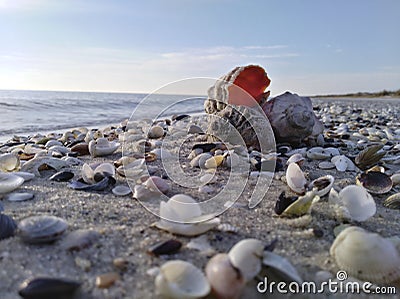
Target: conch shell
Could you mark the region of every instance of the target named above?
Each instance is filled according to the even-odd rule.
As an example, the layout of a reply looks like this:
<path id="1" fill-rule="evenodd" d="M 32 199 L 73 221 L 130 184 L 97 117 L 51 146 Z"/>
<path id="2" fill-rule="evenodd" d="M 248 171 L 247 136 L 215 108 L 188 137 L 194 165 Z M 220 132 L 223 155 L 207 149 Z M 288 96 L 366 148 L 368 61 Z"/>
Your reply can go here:
<path id="1" fill-rule="evenodd" d="M 237 67 L 221 78 L 208 90 L 208 97 L 204 105 L 206 112 L 211 115 L 207 132 L 211 141 L 228 137 L 225 141 L 231 142 L 236 141 L 231 132 L 234 127 L 246 145 L 262 151 L 264 139 L 268 139 L 270 134 L 275 135 L 275 139 L 279 142 L 286 142 L 297 144 L 309 136 L 318 136 L 323 130 L 323 125 L 314 114 L 310 98 L 297 96 L 288 92 L 275 98 L 268 100 L 270 92 L 265 90 L 271 82 L 263 68 L 254 64 L 242 67 Z"/>

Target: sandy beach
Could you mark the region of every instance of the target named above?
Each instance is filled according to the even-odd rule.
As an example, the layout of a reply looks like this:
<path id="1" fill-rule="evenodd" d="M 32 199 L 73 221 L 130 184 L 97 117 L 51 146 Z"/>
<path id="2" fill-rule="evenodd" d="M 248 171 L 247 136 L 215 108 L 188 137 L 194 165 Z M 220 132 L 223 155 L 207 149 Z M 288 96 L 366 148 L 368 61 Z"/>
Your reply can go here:
<path id="1" fill-rule="evenodd" d="M 248 177 L 248 184 L 235 204 L 219 216 L 221 224 L 230 224 L 236 232 L 224 232 L 224 226 L 219 226 L 203 234 L 213 249 L 204 251 L 186 247 L 193 238 L 172 234 L 151 226 L 158 218 L 143 207 L 141 203 L 130 194 L 126 196 L 115 196 L 109 187 L 102 191 L 83 191 L 71 189 L 68 182 L 59 182 L 48 180 L 55 170 L 40 170 L 40 176 L 26 182 L 14 192 L 34 193 L 34 199 L 20 202 L 11 202 L 5 199 L 0 201 L 4 207 L 3 213 L 13 218 L 17 224 L 27 217 L 39 215 L 51 215 L 59 217 L 68 222 L 69 226 L 61 239 L 49 244 L 31 245 L 22 241 L 18 232 L 13 236 L 0 241 L 0 298 L 5 299 L 20 298 L 17 291 L 24 280 L 42 276 L 73 279 L 83 284 L 74 298 L 160 298 L 155 291 L 153 268 L 159 267 L 167 261 L 176 259 L 189 261 L 202 270 L 214 254 L 228 252 L 233 245 L 242 239 L 255 238 L 267 244 L 277 239 L 274 252 L 288 259 L 297 270 L 304 281 L 316 281 L 316 274 L 320 271 L 329 272 L 334 278 L 339 268 L 328 252 L 335 238 L 334 228 L 343 223 L 349 223 L 379 234 L 384 237 L 400 236 L 399 210 L 385 207 L 382 203 L 388 196 L 400 192 L 399 186 L 395 186 L 387 194 L 373 195 L 377 209 L 374 216 L 363 222 L 341 220 L 325 195 L 313 205 L 310 216 L 304 222 L 276 216 L 274 209 L 277 200 L 282 191 L 292 194 L 284 180 L 287 156 L 281 154 L 283 167 L 277 171 L 265 197 L 254 209 L 248 209 L 248 199 L 258 177 Z M 388 175 L 400 172 L 399 134 L 391 139 L 384 135 L 384 129 L 389 127 L 392 132 L 400 128 L 399 116 L 400 110 L 399 99 L 353 100 L 325 100 L 313 100 L 314 110 L 325 124 L 325 147 L 337 147 L 341 154 L 353 159 L 366 146 L 378 143 L 384 143 L 387 154 L 378 164 L 384 166 Z M 208 194 L 180 186 L 172 181 L 162 168 L 159 160 L 147 162 L 148 166 L 155 166 L 154 174 L 163 177 L 171 187 L 165 195 L 170 196 L 181 193 L 190 195 L 194 198 L 202 200 L 223 190 L 230 169 L 223 166 L 217 168 L 216 181 L 210 185 L 213 190 Z M 336 169 L 322 169 L 318 166 L 321 161 L 306 158 L 302 168 L 308 181 L 329 174 L 335 178 L 334 188 L 338 190 L 355 183 L 355 179 L 360 170 L 340 172 Z M 79 229 L 91 229 L 100 232 L 99 238 L 86 248 L 69 252 L 63 246 L 63 240 L 69 233 Z M 147 251 L 153 244 L 171 239 L 179 240 L 183 247 L 175 254 L 157 256 L 148 255 Z M 188 156 L 193 145 L 206 142 L 202 134 L 189 134 L 181 152 L 181 161 L 187 171 L 194 173 L 199 170 L 190 168 Z M 77 156 L 83 163 L 114 162 L 122 157 L 121 145 L 114 153 L 106 156 L 93 158 L 89 155 Z M 96 287 L 96 276 L 115 271 L 120 276 L 113 285 L 103 288 Z M 241 298 L 266 298 L 274 295 L 258 294 L 255 281 L 249 283 Z M 353 298 L 353 294 L 325 294 L 302 294 L 284 296 L 300 298 L 327 298 L 332 297 Z M 363 138 L 353 134 L 366 127 L 373 128 L 382 133 L 369 140 L 365 134 L 365 142 L 357 142 Z M 348 136 L 338 135 L 332 138 L 332 133 L 343 121 L 348 123 Z M 191 124 L 190 117 L 171 123 L 172 127 L 178 125 L 185 132 Z M 81 177 L 82 165 L 64 167 L 75 174 L 73 181 Z M 126 179 L 117 172 L 115 176 L 116 185 L 127 185 Z M 109 132 L 108 138 L 118 140 L 118 129 L 109 129 L 102 132 Z M 7 153 L 13 147 L 2 144 L 0 153 Z M 115 261 L 120 257 L 127 266 L 118 268 Z M 393 295 L 389 298 L 398 298 L 399 295 Z M 368 297 L 364 293 L 359 297 Z M 154 203 L 155 210 L 159 203 Z"/>

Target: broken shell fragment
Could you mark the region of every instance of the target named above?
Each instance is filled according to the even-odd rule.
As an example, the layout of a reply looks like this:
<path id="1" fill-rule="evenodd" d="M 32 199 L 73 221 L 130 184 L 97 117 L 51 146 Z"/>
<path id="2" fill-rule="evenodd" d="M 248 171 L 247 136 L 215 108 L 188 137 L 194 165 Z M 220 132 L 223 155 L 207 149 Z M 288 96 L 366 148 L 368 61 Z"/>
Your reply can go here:
<path id="1" fill-rule="evenodd" d="M 246 282 L 243 277 L 240 271 L 231 264 L 228 254 L 221 253 L 214 256 L 209 260 L 206 266 L 205 270 L 206 276 L 211 286 L 212 292 L 215 297 L 219 299 L 235 299 L 240 298 L 241 293 L 244 287 Z"/>
<path id="2" fill-rule="evenodd" d="M 169 239 L 171 240 L 163 241 L 159 242 L 151 246 L 147 251 L 149 254 L 157 256 L 160 255 L 169 254 L 173 254 L 179 251 L 179 250 L 182 246 L 182 244 L 180 241 L 173 239 Z"/>
<path id="3" fill-rule="evenodd" d="M 300 168 L 297 163 L 290 163 L 287 169 L 286 174 L 286 179 L 287 183 L 291 190 L 298 194 L 304 194 L 306 187 L 307 181 L 304 175 L 304 174 Z"/>
<path id="4" fill-rule="evenodd" d="M 192 264 L 188 262 L 180 260 L 172 260 L 165 263 L 160 267 L 160 271 L 155 280 L 155 285 L 157 293 L 168 298 L 187 299 L 192 299 L 204 297 L 211 291 L 210 284 L 201 270 Z"/>
<path id="5" fill-rule="evenodd" d="M 40 172 L 38 171 L 44 169 L 42 168 L 53 169 L 59 171 L 63 168 L 68 166 L 67 162 L 63 160 L 46 156 L 36 156 L 36 157 L 26 162 L 21 168 L 22 171 L 27 172 L 33 173 L 36 176 L 40 177 Z"/>
<path id="6" fill-rule="evenodd" d="M 316 189 L 311 191 L 307 191 L 305 195 L 297 197 L 286 197 L 284 192 L 282 192 L 277 202 L 275 207 L 275 211 L 278 215 L 282 216 L 291 217 L 297 217 L 302 216 L 310 212 L 313 203 L 319 201 L 320 197 L 316 193 Z"/>
<path id="7" fill-rule="evenodd" d="M 330 175 L 327 175 L 316 179 L 310 183 L 309 188 L 310 189 L 316 188 L 316 195 L 322 197 L 329 193 L 334 183 L 334 177 Z"/>
<path id="8" fill-rule="evenodd" d="M 117 196 L 124 196 L 129 195 L 132 191 L 130 187 L 123 185 L 118 185 L 112 189 L 112 193 Z"/>
<path id="9" fill-rule="evenodd" d="M 285 258 L 281 256 L 270 251 L 264 250 L 263 255 L 262 264 L 267 267 L 264 272 L 267 274 L 268 278 L 275 278 L 275 281 L 285 281 L 290 282 L 294 281 L 300 284 L 303 282 L 301 277 L 295 267 Z"/>
<path id="10" fill-rule="evenodd" d="M 244 239 L 235 244 L 230 250 L 228 254 L 231 264 L 241 272 L 245 281 L 250 281 L 260 272 L 261 268 L 261 261 L 263 257 L 264 245 L 260 240 L 256 239 Z"/>
<path id="11" fill-rule="evenodd" d="M 0 194 L 3 194 L 8 193 L 16 189 L 21 186 L 24 182 L 24 180 L 22 177 L 9 173 L 4 173 L 0 172 Z"/>
<path id="12" fill-rule="evenodd" d="M 337 236 L 330 249 L 330 254 L 335 260 L 339 268 L 346 271 L 350 275 L 362 280 L 380 284 L 389 284 L 400 279 L 400 256 L 399 252 L 393 243 L 389 240 L 375 233 L 369 232 L 359 227 L 352 226 L 345 229 Z"/>
<path id="13" fill-rule="evenodd" d="M 369 192 L 373 194 L 382 194 L 386 193 L 390 191 L 393 185 L 393 183 L 390 177 L 384 173 L 376 171 L 370 171 L 368 172 L 359 174 L 356 178 L 356 183 L 361 186 L 365 188 Z"/>
<path id="14" fill-rule="evenodd" d="M 287 163 L 285 164 L 289 165 L 291 163 L 297 163 L 301 167 L 304 162 L 305 158 L 304 157 L 301 153 L 296 153 L 292 155 L 291 155 L 287 161 Z"/>

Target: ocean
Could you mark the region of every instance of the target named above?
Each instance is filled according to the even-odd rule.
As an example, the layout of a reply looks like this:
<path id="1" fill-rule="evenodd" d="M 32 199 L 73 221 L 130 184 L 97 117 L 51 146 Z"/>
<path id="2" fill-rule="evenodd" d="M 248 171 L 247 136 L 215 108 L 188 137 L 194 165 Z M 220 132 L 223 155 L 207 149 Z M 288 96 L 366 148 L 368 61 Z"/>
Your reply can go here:
<path id="1" fill-rule="evenodd" d="M 22 135 L 26 136 L 38 133 L 54 132 L 77 127 L 100 127 L 112 124 L 117 124 L 124 120 L 129 119 L 134 111 L 136 118 L 147 118 L 148 109 L 153 109 L 161 103 L 180 103 L 167 108 L 161 116 L 167 116 L 175 114 L 190 114 L 202 112 L 203 108 L 204 97 L 198 96 L 152 94 L 153 95 L 130 93 L 73 92 L 51 91 L 26 91 L 0 90 L 0 141 L 4 141 L 15 135 Z M 137 105 L 145 99 L 140 109 L 136 110 Z"/>

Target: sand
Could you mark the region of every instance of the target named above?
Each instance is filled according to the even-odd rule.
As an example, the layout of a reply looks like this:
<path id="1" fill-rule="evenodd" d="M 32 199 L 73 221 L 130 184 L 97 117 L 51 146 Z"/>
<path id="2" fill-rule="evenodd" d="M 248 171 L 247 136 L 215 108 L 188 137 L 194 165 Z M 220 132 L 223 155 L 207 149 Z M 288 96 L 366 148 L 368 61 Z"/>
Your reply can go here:
<path id="1" fill-rule="evenodd" d="M 22 202 L 14 202 L 2 201 L 5 209 L 4 213 L 13 217 L 17 223 L 28 216 L 37 215 L 53 215 L 65 219 L 69 224 L 68 232 L 78 229 L 94 229 L 101 233 L 100 239 L 93 246 L 78 251 L 70 252 L 62 248 L 61 241 L 46 245 L 28 245 L 22 242 L 19 235 L 0 241 L 0 299 L 20 298 L 17 293 L 20 284 L 26 279 L 40 276 L 61 277 L 73 279 L 81 282 L 82 286 L 76 298 L 157 298 L 154 285 L 154 277 L 146 273 L 149 269 L 160 266 L 168 260 L 178 259 L 189 261 L 203 270 L 212 254 L 191 249 L 184 247 L 192 238 L 173 235 L 150 226 L 159 219 L 146 210 L 133 196 L 117 197 L 108 190 L 99 192 L 84 192 L 71 189 L 66 182 L 55 182 L 47 180 L 55 171 L 42 171 L 41 176 L 23 184 L 17 191 L 33 192 L 36 196 L 33 200 Z M 311 213 L 312 221 L 305 227 L 297 227 L 289 220 L 277 217 L 274 211 L 275 202 L 281 192 L 290 190 L 280 178 L 285 172 L 280 172 L 273 181 L 266 196 L 256 208 L 248 209 L 247 202 L 255 178 L 250 178 L 250 182 L 236 204 L 220 216 L 221 223 L 229 224 L 237 228 L 237 233 L 231 233 L 213 229 L 205 234 L 215 252 L 226 252 L 237 242 L 246 238 L 258 238 L 267 244 L 277 238 L 278 241 L 274 252 L 285 257 L 296 267 L 304 281 L 313 281 L 317 272 L 321 270 L 328 271 L 335 275 L 338 269 L 328 251 L 334 239 L 333 229 L 342 222 L 333 211 L 326 197 L 314 205 Z M 399 210 L 386 209 L 381 202 L 389 195 L 399 191 L 399 187 L 388 194 L 378 196 L 374 195 L 377 206 L 377 214 L 363 223 L 353 223 L 371 231 L 377 232 L 386 237 L 396 235 L 400 233 Z M 335 177 L 335 187 L 339 189 L 354 183 L 357 172 L 339 172 L 335 170 L 322 170 L 317 167 L 319 161 L 306 160 L 303 169 L 309 181 L 328 173 Z M 152 244 L 172 238 L 182 241 L 183 245 L 179 253 L 157 257 L 151 256 L 145 252 Z M 120 272 L 121 278 L 113 286 L 103 289 L 96 287 L 95 282 L 97 276 L 108 272 Z M 85 162 L 114 161 L 123 155 L 119 150 L 112 155 L 102 158 L 79 157 Z M 257 294 L 255 283 L 249 284 L 242 298 L 265 298 L 268 294 Z M 174 186 L 167 195 L 182 193 L 191 194 L 194 198 L 199 196 L 197 192 Z M 126 270 L 121 272 L 112 265 L 115 258 L 124 258 L 128 263 Z M 400 165 L 389 165 L 389 174 L 400 170 Z M 82 259 L 91 263 L 86 270 L 78 265 Z M 222 168 L 217 171 L 221 177 L 229 175 L 229 170 Z M 125 179 L 117 174 L 117 184 L 125 184 Z M 319 294 L 314 298 L 325 298 L 339 295 Z M 80 167 L 73 167 L 76 177 L 80 177 Z M 344 154 L 352 155 L 357 151 L 350 151 L 340 148 Z M 311 298 L 311 294 L 302 294 L 295 298 Z M 354 296 L 342 294 L 344 298 Z"/>

